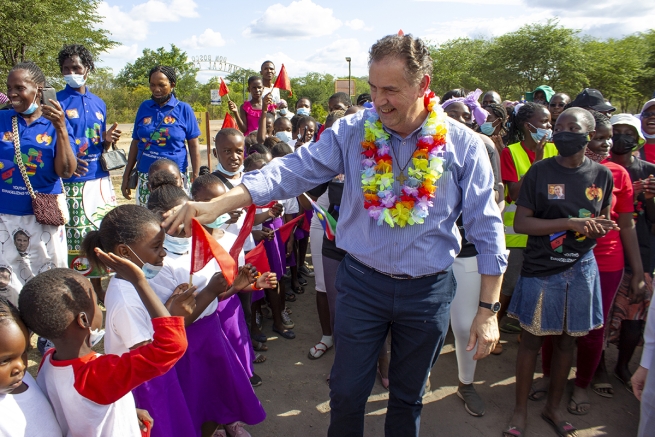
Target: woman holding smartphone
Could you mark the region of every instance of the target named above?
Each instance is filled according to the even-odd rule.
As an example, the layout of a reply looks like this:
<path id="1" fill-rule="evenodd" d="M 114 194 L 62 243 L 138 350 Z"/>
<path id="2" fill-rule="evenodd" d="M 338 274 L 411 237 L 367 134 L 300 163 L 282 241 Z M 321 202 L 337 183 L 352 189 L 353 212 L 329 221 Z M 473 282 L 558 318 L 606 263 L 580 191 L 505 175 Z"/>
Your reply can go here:
<path id="1" fill-rule="evenodd" d="M 57 267 L 67 267 L 67 246 L 64 226 L 45 225 L 36 221 L 31 199 L 17 161 L 19 155 L 25 168 L 25 172 L 34 191 L 43 194 L 63 195 L 61 178 L 70 178 L 75 171 L 77 164 L 74 150 L 71 146 L 74 142 L 71 128 L 64 116 L 64 112 L 51 91 L 47 104 L 41 104 L 47 80 L 40 68 L 32 62 L 17 63 L 9 73 L 7 79 L 7 94 L 13 109 L 0 112 L 0 218 L 0 266 L 11 272 L 9 284 L 3 292 L 12 303 L 17 304 L 18 295 L 24 283 L 42 271 Z M 59 205 L 65 209 L 63 198 Z M 15 146 L 20 146 L 17 154 Z M 19 135 L 14 135 L 16 129 Z"/>

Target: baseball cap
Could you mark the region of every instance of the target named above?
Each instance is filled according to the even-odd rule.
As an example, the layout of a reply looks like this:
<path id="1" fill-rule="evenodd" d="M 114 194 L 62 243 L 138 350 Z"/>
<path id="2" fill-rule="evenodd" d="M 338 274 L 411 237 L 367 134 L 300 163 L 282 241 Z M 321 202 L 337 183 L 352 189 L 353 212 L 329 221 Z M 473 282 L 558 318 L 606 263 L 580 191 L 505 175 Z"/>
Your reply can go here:
<path id="1" fill-rule="evenodd" d="M 575 99 L 570 103 L 571 107 L 589 108 L 601 112 L 612 112 L 616 110 L 616 108 L 606 102 L 601 92 L 595 89 L 589 88 L 585 88 L 582 92 L 577 95 Z"/>

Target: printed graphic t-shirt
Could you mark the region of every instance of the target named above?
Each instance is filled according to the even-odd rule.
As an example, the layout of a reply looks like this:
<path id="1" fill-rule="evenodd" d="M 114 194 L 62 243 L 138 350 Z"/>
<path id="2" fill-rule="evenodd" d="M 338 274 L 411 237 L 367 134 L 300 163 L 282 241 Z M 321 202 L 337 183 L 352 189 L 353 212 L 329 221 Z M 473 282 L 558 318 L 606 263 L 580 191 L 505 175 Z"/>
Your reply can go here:
<path id="1" fill-rule="evenodd" d="M 517 204 L 534 211 L 534 217 L 544 219 L 575 218 L 573 217 L 587 218 L 598 217 L 603 209 L 610 205 L 613 187 L 612 173 L 609 169 L 586 158 L 579 168 L 566 168 L 557 163 L 557 157 L 552 157 L 541 161 L 533 165 L 524 177 Z M 524 261 L 521 275 L 528 277 L 537 277 L 553 275 L 568 269 L 584 255 L 595 247 L 596 241 L 575 232 L 568 230 L 544 236 L 529 236 L 524 255 Z"/>

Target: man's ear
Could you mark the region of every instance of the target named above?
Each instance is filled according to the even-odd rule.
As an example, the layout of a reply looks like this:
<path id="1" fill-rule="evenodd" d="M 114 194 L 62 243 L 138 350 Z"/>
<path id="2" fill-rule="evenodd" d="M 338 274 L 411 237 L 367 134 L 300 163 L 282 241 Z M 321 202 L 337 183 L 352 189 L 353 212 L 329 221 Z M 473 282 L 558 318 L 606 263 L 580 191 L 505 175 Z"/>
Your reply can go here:
<path id="1" fill-rule="evenodd" d="M 79 313 L 78 313 L 75 319 L 77 323 L 81 328 L 85 329 L 90 327 L 91 323 L 88 318 L 87 314 L 85 312 L 81 312 Z"/>

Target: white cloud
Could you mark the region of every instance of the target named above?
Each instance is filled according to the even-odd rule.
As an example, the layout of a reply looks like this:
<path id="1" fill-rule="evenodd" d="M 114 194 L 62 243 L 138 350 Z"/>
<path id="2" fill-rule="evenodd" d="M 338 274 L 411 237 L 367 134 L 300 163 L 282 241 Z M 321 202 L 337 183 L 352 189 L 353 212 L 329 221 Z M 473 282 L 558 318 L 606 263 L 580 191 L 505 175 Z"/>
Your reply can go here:
<path id="1" fill-rule="evenodd" d="M 354 30 L 360 30 L 364 28 L 365 24 L 363 20 L 359 19 L 354 19 L 352 20 L 344 22 L 346 23 L 344 24 Z"/>
<path id="2" fill-rule="evenodd" d="M 124 12 L 117 6 L 111 6 L 106 2 L 101 2 L 98 7 L 98 14 L 104 18 L 101 27 L 110 31 L 113 38 L 120 42 L 133 41 L 142 41 L 146 39 L 148 32 L 148 23 L 140 19 L 135 19 L 131 14 Z"/>
<path id="3" fill-rule="evenodd" d="M 492 5 L 514 5 L 518 6 L 523 4 L 523 0 L 415 0 L 413 1 L 420 2 L 445 3 L 462 4 L 462 3 L 469 4 Z"/>
<path id="4" fill-rule="evenodd" d="M 137 5 L 132 8 L 131 14 L 145 18 L 150 22 L 175 22 L 180 20 L 180 18 L 191 18 L 200 16 L 196 10 L 197 4 L 192 0 L 172 0 L 168 2 L 160 0 L 148 0 L 147 2 Z"/>
<path id="5" fill-rule="evenodd" d="M 306 38 L 330 35 L 342 26 L 342 21 L 334 17 L 332 9 L 322 7 L 309 0 L 292 1 L 287 7 L 279 3 L 268 7 L 262 17 L 252 22 L 243 32 L 244 36 L 248 37 L 289 38 Z"/>
<path id="6" fill-rule="evenodd" d="M 214 31 L 211 29 L 207 28 L 203 33 L 197 36 L 195 35 L 183 41 L 180 45 L 185 48 L 192 49 L 207 48 L 216 47 L 220 47 L 225 45 L 225 41 L 219 32 Z"/>

